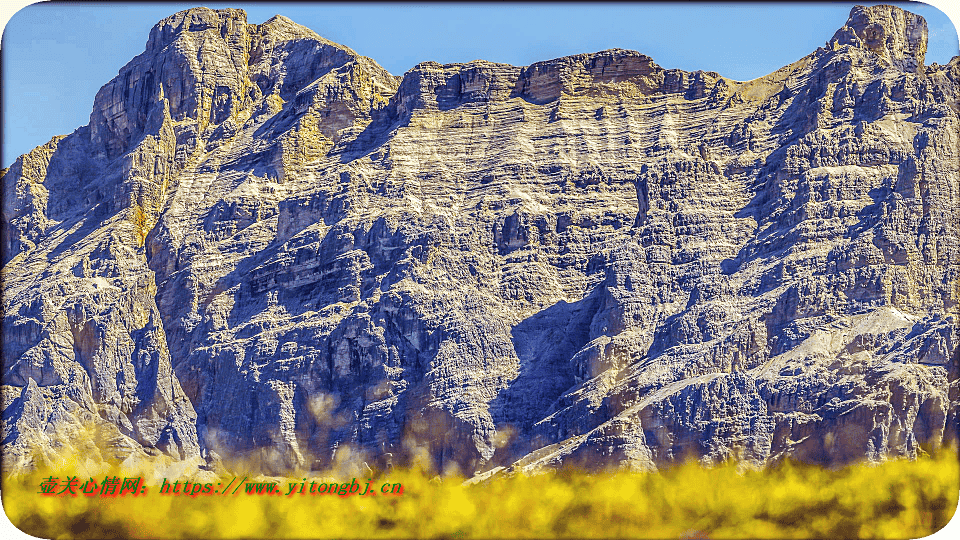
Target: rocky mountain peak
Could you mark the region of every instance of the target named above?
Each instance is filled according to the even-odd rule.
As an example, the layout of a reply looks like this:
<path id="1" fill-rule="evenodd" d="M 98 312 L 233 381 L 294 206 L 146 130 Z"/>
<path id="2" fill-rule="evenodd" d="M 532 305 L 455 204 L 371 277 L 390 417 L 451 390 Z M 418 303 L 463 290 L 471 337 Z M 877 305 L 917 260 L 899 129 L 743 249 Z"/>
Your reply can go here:
<path id="1" fill-rule="evenodd" d="M 175 122 L 190 121 L 195 123 L 190 133 L 180 130 L 176 136 L 182 155 L 184 146 L 192 149 L 201 146 L 195 141 L 227 121 L 231 122 L 225 131 L 234 131 L 253 115 L 268 96 L 276 94 L 271 106 L 278 106 L 329 71 L 360 59 L 353 50 L 325 39 L 288 18 L 277 15 L 262 24 L 247 24 L 247 14 L 240 9 L 191 8 L 165 18 L 152 28 L 145 51 L 122 68 L 117 76 L 98 91 L 91 116 L 90 135 L 99 156 L 112 160 L 128 151 L 141 140 L 148 126 L 161 126 L 164 116 Z M 372 61 L 360 61 L 365 70 L 374 73 L 374 86 L 392 94 L 393 78 Z"/>
<path id="2" fill-rule="evenodd" d="M 305 27 L 282 15 L 275 15 L 260 25 L 257 25 L 257 30 L 259 34 L 277 39 L 295 39 L 306 38 L 320 41 L 326 44 L 332 45 L 345 50 L 349 50 L 349 48 L 332 42 L 323 38 L 311 29 Z"/>
<path id="3" fill-rule="evenodd" d="M 197 33 L 212 29 L 218 31 L 223 38 L 240 30 L 245 30 L 247 23 L 247 16 L 245 10 L 232 8 L 217 10 L 204 7 L 198 7 L 181 11 L 158 22 L 151 30 L 147 46 L 148 52 L 161 50 L 172 42 L 180 35 L 187 32 Z"/>
<path id="4" fill-rule="evenodd" d="M 897 67 L 905 71 L 914 72 L 924 63 L 924 58 L 927 48 L 927 26 L 924 18 L 895 6 L 886 5 L 856 6 L 852 9 L 846 24 L 836 32 L 830 42 L 831 46 L 850 45 L 870 50 Z"/>

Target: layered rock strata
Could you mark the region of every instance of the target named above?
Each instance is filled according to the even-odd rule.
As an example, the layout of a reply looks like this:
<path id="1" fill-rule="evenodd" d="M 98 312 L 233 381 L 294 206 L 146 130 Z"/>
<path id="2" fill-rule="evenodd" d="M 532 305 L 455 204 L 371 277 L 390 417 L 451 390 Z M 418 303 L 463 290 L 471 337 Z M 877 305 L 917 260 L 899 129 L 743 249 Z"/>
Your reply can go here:
<path id="1" fill-rule="evenodd" d="M 401 77 L 281 16 L 255 26 L 241 10 L 190 9 L 157 23 L 143 52 L 97 93 L 89 125 L 23 155 L 3 175 L 3 467 L 26 469 L 66 451 L 64 441 L 92 425 L 107 436 L 106 460 L 162 454 L 206 466 L 221 457 L 244 458 L 267 473 L 324 468 L 352 453 L 378 468 L 426 457 L 437 469 L 463 471 L 534 470 L 566 464 L 651 470 L 690 457 L 707 464 L 733 459 L 760 467 L 788 456 L 826 464 L 922 454 L 957 439 L 960 185 L 958 102 L 959 57 L 944 66 L 925 65 L 926 23 L 896 6 L 857 7 L 825 47 L 765 77 L 741 83 L 712 72 L 663 69 L 642 53 L 617 49 L 556 59 L 521 67 L 484 62 L 418 65 Z"/>

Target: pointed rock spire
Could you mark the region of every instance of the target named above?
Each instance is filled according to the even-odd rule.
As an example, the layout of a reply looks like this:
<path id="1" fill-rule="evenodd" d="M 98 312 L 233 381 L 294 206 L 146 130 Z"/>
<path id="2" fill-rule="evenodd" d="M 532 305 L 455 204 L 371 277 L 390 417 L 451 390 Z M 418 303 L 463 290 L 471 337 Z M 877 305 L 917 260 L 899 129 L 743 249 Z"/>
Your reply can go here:
<path id="1" fill-rule="evenodd" d="M 850 45 L 872 51 L 903 71 L 915 72 L 917 68 L 923 66 L 927 45 L 927 26 L 924 18 L 895 6 L 887 5 L 854 6 L 845 25 L 837 31 L 831 40 L 831 46 Z"/>

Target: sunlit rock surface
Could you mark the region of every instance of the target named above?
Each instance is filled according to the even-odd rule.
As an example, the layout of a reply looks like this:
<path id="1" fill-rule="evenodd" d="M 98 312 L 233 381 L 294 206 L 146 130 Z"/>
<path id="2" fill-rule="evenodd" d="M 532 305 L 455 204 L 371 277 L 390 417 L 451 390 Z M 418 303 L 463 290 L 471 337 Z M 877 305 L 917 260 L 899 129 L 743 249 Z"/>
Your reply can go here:
<path id="1" fill-rule="evenodd" d="M 765 77 L 742 83 L 712 73 L 663 69 L 645 54 L 617 49 L 516 66 L 479 61 L 446 65 L 425 61 L 401 77 L 281 16 L 255 26 L 241 10 L 190 9 L 157 23 L 143 52 L 98 92 L 88 125 L 37 148 L 3 172 L 3 467 L 25 469 L 75 448 L 62 442 L 93 424 L 107 439 L 105 460 L 158 456 L 214 466 L 222 458 L 243 458 L 268 473 L 324 468 L 350 454 L 379 469 L 425 456 L 441 469 L 531 471 L 564 464 L 649 470 L 690 457 L 708 464 L 734 458 L 760 467 L 787 456 L 827 464 L 923 453 L 957 438 L 960 186 L 957 57 L 945 66 L 925 66 L 925 20 L 893 6 L 856 7 L 826 46 Z"/>

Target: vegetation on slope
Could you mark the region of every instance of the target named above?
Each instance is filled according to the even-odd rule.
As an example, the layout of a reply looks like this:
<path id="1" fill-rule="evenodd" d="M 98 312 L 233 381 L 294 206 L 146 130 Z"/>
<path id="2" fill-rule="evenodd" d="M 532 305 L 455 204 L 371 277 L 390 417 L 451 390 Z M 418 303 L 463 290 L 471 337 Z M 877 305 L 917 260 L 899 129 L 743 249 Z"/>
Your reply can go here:
<path id="1" fill-rule="evenodd" d="M 296 538 L 472 538 L 616 537 L 661 538 L 921 538 L 947 525 L 957 508 L 960 471 L 956 452 L 942 452 L 915 461 L 893 460 L 877 465 L 861 464 L 835 470 L 789 462 L 765 471 L 741 471 L 734 463 L 706 469 L 693 462 L 657 473 L 613 473 L 591 474 L 570 470 L 530 477 L 519 476 L 496 478 L 483 484 L 464 485 L 460 477 L 439 478 L 425 470 L 394 471 L 373 480 L 374 490 L 386 482 L 403 484 L 402 495 L 350 496 L 298 494 L 299 486 L 288 496 L 289 482 L 302 482 L 304 477 L 281 480 L 279 496 L 250 495 L 206 496 L 160 495 L 152 484 L 144 496 L 102 497 L 51 497 L 38 494 L 41 480 L 57 473 L 46 471 L 3 481 L 3 505 L 12 522 L 28 533 L 45 538 L 123 537 Z M 311 481 L 322 479 L 313 475 L 306 477 L 308 490 Z M 363 492 L 368 479 L 357 478 Z"/>

